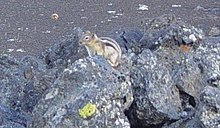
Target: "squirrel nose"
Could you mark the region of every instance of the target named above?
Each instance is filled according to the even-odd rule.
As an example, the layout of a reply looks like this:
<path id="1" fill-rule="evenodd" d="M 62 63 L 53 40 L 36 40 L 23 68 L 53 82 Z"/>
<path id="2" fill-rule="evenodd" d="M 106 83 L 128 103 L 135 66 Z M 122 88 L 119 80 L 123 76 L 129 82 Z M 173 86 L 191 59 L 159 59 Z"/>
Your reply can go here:
<path id="1" fill-rule="evenodd" d="M 80 43 L 78 44 L 83 45 L 83 42 L 81 41 L 78 42 Z"/>

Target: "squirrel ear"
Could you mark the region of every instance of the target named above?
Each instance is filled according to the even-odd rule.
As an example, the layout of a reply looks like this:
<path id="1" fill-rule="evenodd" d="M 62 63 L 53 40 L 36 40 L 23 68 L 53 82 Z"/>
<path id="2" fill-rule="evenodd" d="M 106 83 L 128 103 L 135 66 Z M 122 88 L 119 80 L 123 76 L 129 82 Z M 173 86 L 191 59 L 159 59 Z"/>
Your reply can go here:
<path id="1" fill-rule="evenodd" d="M 91 33 L 91 37 L 93 38 L 97 38 L 97 35 L 95 33 Z"/>
<path id="2" fill-rule="evenodd" d="M 91 32 L 89 31 L 84 32 L 87 34 L 91 34 Z"/>

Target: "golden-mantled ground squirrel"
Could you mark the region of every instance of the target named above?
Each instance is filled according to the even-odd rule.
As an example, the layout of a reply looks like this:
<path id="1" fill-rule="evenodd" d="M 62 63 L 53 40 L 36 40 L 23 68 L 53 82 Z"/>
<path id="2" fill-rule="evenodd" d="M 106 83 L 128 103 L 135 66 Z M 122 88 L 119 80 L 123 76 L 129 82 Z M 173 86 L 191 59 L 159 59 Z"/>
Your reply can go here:
<path id="1" fill-rule="evenodd" d="M 97 55 L 101 55 L 102 56 L 109 62 L 112 67 L 117 67 L 119 65 L 121 58 L 122 52 L 120 47 L 116 41 L 108 37 L 100 37 L 100 38 L 94 33 L 89 32 L 91 31 L 86 31 L 81 37 L 79 43 L 80 41 L 80 44 L 85 46 L 88 52 L 89 56 Z"/>

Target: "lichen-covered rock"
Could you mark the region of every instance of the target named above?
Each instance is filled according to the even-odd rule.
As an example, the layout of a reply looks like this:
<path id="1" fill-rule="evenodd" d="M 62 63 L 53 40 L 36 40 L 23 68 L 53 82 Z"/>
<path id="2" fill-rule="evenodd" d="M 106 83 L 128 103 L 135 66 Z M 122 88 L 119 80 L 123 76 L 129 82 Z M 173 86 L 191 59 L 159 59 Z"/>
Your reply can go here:
<path id="1" fill-rule="evenodd" d="M 200 66 L 198 62 L 193 59 L 194 54 L 195 54 L 193 50 L 186 52 L 181 49 L 181 47 L 177 46 L 167 47 L 163 46 L 165 47 L 160 47 L 157 51 L 153 52 L 157 57 L 158 60 L 160 60 L 161 65 L 167 69 L 170 73 L 172 78 L 171 78 L 176 86 L 180 92 L 181 93 L 183 92 L 193 97 L 196 103 L 197 101 L 198 103 L 199 95 L 199 94 L 201 90 L 204 86 L 204 81 L 201 80 L 202 76 L 202 72 L 199 66 Z"/>
<path id="2" fill-rule="evenodd" d="M 11 108 L 4 105 L 0 104 L 0 127 L 3 128 L 25 128 L 27 127 L 27 123 L 31 121 L 31 116 L 25 113 L 19 112 L 12 109 Z"/>
<path id="3" fill-rule="evenodd" d="M 220 126 L 220 93 L 220 89 L 218 88 L 213 87 L 209 86 L 206 86 L 204 90 L 201 93 L 201 98 L 200 107 L 198 108 L 198 112 L 199 118 L 203 125 L 203 127 L 208 128 L 219 128 Z"/>
<path id="4" fill-rule="evenodd" d="M 157 48 L 162 45 L 182 45 L 180 44 L 187 45 L 196 45 L 203 37 L 204 39 L 204 34 L 202 30 L 186 24 L 185 23 L 181 21 L 176 19 L 173 15 L 164 15 L 157 18 L 153 18 L 147 21 L 144 20 L 143 22 L 146 26 L 145 25 L 146 29 L 143 37 L 140 41 L 140 47 L 143 49 L 148 48 L 152 50 L 156 49 Z M 169 42 L 171 43 L 166 43 Z"/>
<path id="5" fill-rule="evenodd" d="M 202 126 L 206 128 L 213 127 L 220 127 L 219 123 L 220 121 L 220 110 L 219 112 L 220 106 L 220 100 L 219 102 L 220 96 L 219 98 L 220 92 L 220 64 L 220 36 L 216 37 L 207 37 L 200 46 L 196 50 L 194 57 L 194 59 L 200 63 L 200 67 L 202 70 L 203 76 L 201 80 L 205 82 L 207 86 L 201 91 L 200 97 L 200 101 L 198 106 L 196 115 L 198 119 L 202 124 Z"/>
<path id="6" fill-rule="evenodd" d="M 0 86 L 1 84 L 0 91 L 0 103 L 4 105 L 12 107 L 13 109 L 20 110 L 19 106 L 21 99 L 23 95 L 23 90 L 25 83 L 24 77 L 22 77 L 22 72 L 19 68 L 19 62 L 15 59 L 9 56 L 5 55 L 1 55 L 0 58 Z"/>
<path id="7" fill-rule="evenodd" d="M 213 36 L 220 36 L 220 31 L 219 27 L 214 27 L 216 26 L 212 27 L 208 34 L 208 35 Z"/>
<path id="8" fill-rule="evenodd" d="M 128 53 L 126 52 L 132 51 L 137 54 L 140 53 L 140 48 L 136 46 L 138 46 L 140 41 L 143 36 L 143 32 L 140 29 L 136 28 L 131 28 L 127 29 L 118 29 L 110 32 L 110 37 L 111 37 L 117 41 L 121 47 L 121 48 L 123 52 L 124 53 Z"/>
<path id="9" fill-rule="evenodd" d="M 56 68 L 52 69 L 48 69 L 47 70 L 46 65 L 43 64 L 42 60 L 35 58 L 37 57 L 30 56 L 26 56 L 21 59 L 20 68 L 21 69 L 23 73 L 22 75 L 25 79 L 26 82 L 23 91 L 23 96 L 21 102 L 21 107 L 23 111 L 30 113 L 32 112 L 34 107 L 38 102 L 40 99 L 42 95 L 52 84 L 56 79 L 58 75 L 58 71 Z"/>
<path id="10" fill-rule="evenodd" d="M 23 128 L 27 126 L 27 122 L 31 120 L 30 119 L 25 112 L 27 111 L 22 107 L 25 103 L 23 101 L 24 96 L 25 98 L 25 94 L 24 89 L 25 91 L 27 81 L 25 79 L 23 74 L 23 70 L 21 68 L 20 62 L 19 62 L 15 59 L 12 57 L 5 55 L 0 55 L 0 127 L 18 127 Z"/>
<path id="11" fill-rule="evenodd" d="M 30 127 L 93 127 L 120 127 L 129 128 L 130 126 L 127 118 L 123 113 L 125 109 L 129 107 L 128 105 L 133 101 L 128 98 L 132 95 L 131 86 L 127 77 L 111 67 L 103 58 L 97 56 L 92 58 L 88 57 L 88 58 L 78 60 L 71 65 L 68 66 L 59 76 L 55 82 L 52 86 L 43 96 L 38 104 L 35 108 L 33 114 L 33 121 L 30 125 Z M 123 77 L 126 79 L 121 79 Z"/>
<path id="12" fill-rule="evenodd" d="M 202 69 L 204 76 L 204 78 L 203 78 L 209 85 L 214 86 L 220 88 L 220 66 L 219 68 L 220 62 L 220 36 L 216 37 L 207 37 L 204 41 L 198 48 L 195 53 L 196 53 L 194 56 L 195 60 L 199 62 L 200 64 L 200 68 Z"/>
<path id="13" fill-rule="evenodd" d="M 172 123 L 168 122 L 167 122 L 161 127 L 164 128 L 202 128 L 202 126 L 200 121 L 197 117 L 193 117 L 191 118 L 178 120 Z"/>
<path id="14" fill-rule="evenodd" d="M 79 48 L 79 42 L 78 44 L 80 33 L 81 35 L 82 31 L 80 28 L 74 28 L 73 32 L 62 39 L 58 42 L 54 44 L 51 48 L 47 49 L 45 52 L 44 51 L 40 57 L 47 66 L 47 68 L 52 68 L 54 67 L 62 71 L 62 70 L 70 64 L 74 62 L 74 61 L 84 57 L 87 55 L 87 52 L 85 48 Z"/>
<path id="15" fill-rule="evenodd" d="M 173 122 L 186 120 L 194 118 L 199 100 L 200 93 L 206 84 L 206 81 L 203 80 L 204 75 L 201 66 L 202 64 L 195 58 L 196 54 L 196 49 L 201 45 L 204 35 L 201 30 L 177 20 L 173 17 L 168 15 L 160 17 L 146 23 L 146 31 L 138 46 L 141 50 L 141 53 L 136 56 L 132 64 L 133 66 L 131 72 L 132 87 L 134 95 L 134 102 L 127 114 L 134 128 L 135 127 L 154 126 L 161 127 L 165 122 L 169 124 Z M 196 117 L 195 120 L 191 122 L 200 125 L 199 122 L 193 122 L 199 120 Z M 191 124 L 187 125 L 191 127 Z"/>
<path id="16" fill-rule="evenodd" d="M 131 70 L 132 88 L 133 88 L 134 98 L 134 105 L 132 109 L 136 112 L 132 113 L 137 117 L 131 121 L 135 122 L 135 120 L 141 120 L 142 128 L 143 126 L 156 125 L 162 123 L 167 120 L 175 120 L 179 119 L 179 115 L 182 110 L 181 102 L 179 92 L 173 81 L 169 68 L 165 67 L 150 50 L 144 50 L 142 53 L 137 56 L 137 59 Z"/>

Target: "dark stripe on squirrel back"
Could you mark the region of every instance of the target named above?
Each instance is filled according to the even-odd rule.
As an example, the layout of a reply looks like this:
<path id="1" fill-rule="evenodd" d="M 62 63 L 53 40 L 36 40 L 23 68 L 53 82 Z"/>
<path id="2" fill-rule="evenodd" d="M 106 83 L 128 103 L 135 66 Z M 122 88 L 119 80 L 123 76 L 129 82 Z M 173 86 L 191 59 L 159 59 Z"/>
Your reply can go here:
<path id="1" fill-rule="evenodd" d="M 106 37 L 100 37 L 101 40 L 104 40 L 114 43 L 115 45 L 110 44 L 112 43 L 102 42 L 105 43 L 106 47 L 107 46 L 113 47 L 116 51 L 120 50 L 119 46 L 118 46 L 117 42 L 110 38 Z M 115 46 L 118 48 L 117 50 L 115 47 Z"/>

